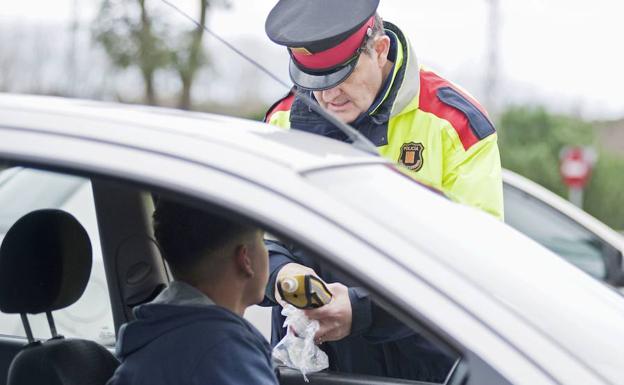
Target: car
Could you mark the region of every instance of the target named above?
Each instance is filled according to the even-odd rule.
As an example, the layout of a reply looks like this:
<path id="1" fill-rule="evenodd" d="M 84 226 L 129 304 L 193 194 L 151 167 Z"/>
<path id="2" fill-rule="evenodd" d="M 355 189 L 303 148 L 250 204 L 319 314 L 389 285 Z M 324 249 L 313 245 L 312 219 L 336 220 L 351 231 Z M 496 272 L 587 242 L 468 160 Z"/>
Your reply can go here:
<path id="1" fill-rule="evenodd" d="M 107 291 L 92 194 L 90 182 L 83 178 L 27 168 L 13 167 L 0 172 L 0 201 L 13 200 L 16 204 L 0 206 L 0 242 L 11 224 L 24 214 L 39 208 L 48 207 L 60 208 L 73 214 L 83 223 L 93 242 L 95 248 L 93 252 L 94 259 L 93 274 L 85 293 L 76 305 L 60 311 L 57 317 L 57 326 L 63 333 L 80 337 L 92 338 L 99 343 L 110 346 L 114 345 L 115 337 L 112 325 L 112 314 L 109 301 L 98 301 Z M 624 237 L 577 207 L 541 186 L 509 170 L 503 169 L 503 185 L 505 200 L 505 219 L 508 224 L 556 253 L 594 277 L 623 290 L 622 256 L 624 249 Z M 246 316 L 270 340 L 270 309 L 255 306 L 247 311 Z M 16 333 L 22 328 L 21 321 L 15 317 L 3 317 L 0 313 L 0 330 Z M 32 326 L 36 334 L 44 335 L 48 327 L 43 317 L 36 318 Z M 18 199 L 12 198 L 27 186 L 29 194 Z"/>
<path id="2" fill-rule="evenodd" d="M 476 209 L 456 204 L 420 185 L 385 160 L 339 142 L 301 132 L 284 130 L 252 121 L 191 112 L 56 98 L 0 94 L 0 162 L 7 170 L 39 170 L 82 179 L 91 186 L 97 228 L 92 240 L 99 240 L 114 331 L 133 318 L 132 307 L 150 300 L 172 279 L 151 232 L 152 194 L 165 196 L 244 221 L 253 222 L 279 238 L 294 242 L 371 292 L 374 301 L 458 360 L 446 384 L 620 384 L 624 375 L 621 359 L 624 355 L 624 299 L 620 295 L 513 228 Z M 326 372 L 309 375 L 312 384 L 423 384 L 419 381 Z M 0 330 L 0 379 L 5 377 L 12 358 L 26 342 L 22 336 Z M 281 367 L 280 384 L 304 384 L 304 378 Z M 27 187 L 1 206 L 12 205 L 29 191 Z"/>
<path id="3" fill-rule="evenodd" d="M 0 201 L 13 200 L 16 204 L 0 206 L 0 242 L 8 229 L 21 215 L 38 208 L 49 207 L 60 208 L 73 214 L 83 223 L 94 244 L 94 256 L 93 277 L 79 303 L 57 314 L 57 326 L 62 333 L 82 337 L 92 338 L 100 344 L 111 346 L 115 343 L 110 302 L 95 300 L 107 293 L 106 280 L 103 265 L 90 182 L 83 178 L 27 168 L 14 167 L 0 172 Z M 624 247 L 624 237 L 562 198 L 531 181 L 509 170 L 503 170 L 503 185 L 505 200 L 506 223 L 550 249 L 592 276 L 622 290 L 622 251 Z M 246 316 L 269 340 L 271 330 L 270 309 L 255 306 L 247 311 Z M 0 330 L 16 333 L 22 328 L 21 321 L 15 317 L 3 317 L 0 313 Z M 35 318 L 32 326 L 39 335 L 45 334 L 48 327 L 44 317 Z M 12 198 L 27 186 L 29 193 L 18 200 Z"/>
<path id="4" fill-rule="evenodd" d="M 503 170 L 503 179 L 505 218 L 506 223 L 553 251 L 592 276 L 624 291 L 624 268 L 623 264 L 624 246 L 624 236 L 609 227 L 576 206 L 534 182 L 509 170 Z"/>

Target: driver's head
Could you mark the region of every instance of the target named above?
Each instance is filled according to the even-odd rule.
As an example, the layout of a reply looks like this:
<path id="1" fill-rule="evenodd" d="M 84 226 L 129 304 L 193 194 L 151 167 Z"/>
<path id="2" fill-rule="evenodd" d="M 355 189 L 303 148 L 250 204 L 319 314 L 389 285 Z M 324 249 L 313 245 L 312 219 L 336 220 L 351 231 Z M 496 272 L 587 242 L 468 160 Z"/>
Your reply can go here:
<path id="1" fill-rule="evenodd" d="M 263 239 L 264 232 L 258 228 L 225 218 L 225 217 L 161 198 L 158 202 L 154 214 L 154 234 L 163 252 L 163 256 L 168 263 L 175 278 L 196 287 L 209 286 L 224 283 L 231 286 L 233 290 L 239 290 L 244 300 L 250 305 L 262 301 L 268 277 L 268 256 Z"/>

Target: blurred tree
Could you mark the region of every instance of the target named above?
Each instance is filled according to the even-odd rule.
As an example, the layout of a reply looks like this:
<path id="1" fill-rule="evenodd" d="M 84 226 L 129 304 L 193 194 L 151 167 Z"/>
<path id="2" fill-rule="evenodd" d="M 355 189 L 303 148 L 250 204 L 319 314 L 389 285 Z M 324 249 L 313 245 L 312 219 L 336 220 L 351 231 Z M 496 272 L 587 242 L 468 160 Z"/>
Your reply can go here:
<path id="1" fill-rule="evenodd" d="M 192 105 L 191 96 L 193 81 L 197 72 L 201 66 L 208 63 L 207 56 L 202 48 L 202 41 L 204 34 L 204 29 L 198 27 L 187 32 L 183 33 L 182 37 L 177 40 L 181 43 L 172 51 L 173 59 L 173 64 L 175 69 L 179 75 L 182 85 L 178 107 L 184 109 L 191 109 Z M 205 26 L 207 21 L 207 14 L 210 6 L 218 5 L 228 7 L 231 5 L 227 0 L 199 0 L 199 17 L 197 20 L 201 26 Z"/>
<path id="2" fill-rule="evenodd" d="M 205 50 L 203 49 L 202 42 L 204 34 L 204 28 L 196 27 L 191 30 L 183 32 L 179 38 L 174 40 L 179 43 L 171 49 L 173 66 L 180 78 L 182 85 L 178 103 L 178 107 L 184 109 L 192 109 L 192 104 L 191 95 L 193 82 L 198 71 L 202 66 L 209 63 Z M 227 8 L 231 6 L 230 0 L 197 0 L 199 3 L 199 16 L 196 20 L 202 27 L 206 27 L 208 12 L 211 6 L 220 6 Z"/>
<path id="3" fill-rule="evenodd" d="M 598 162 L 595 166 L 592 176 L 584 195 L 584 209 L 607 224 L 617 229 L 624 229 L 624 188 L 622 184 L 622 175 L 624 175 L 624 160 L 600 148 L 597 144 L 594 128 L 590 123 L 578 118 L 548 113 L 543 107 L 510 107 L 504 111 L 500 117 L 498 125 L 499 141 L 502 166 L 516 172 L 538 183 L 563 197 L 567 198 L 568 189 L 561 180 L 559 169 L 559 154 L 563 147 L 571 145 L 595 146 L 599 152 Z"/>
<path id="4" fill-rule="evenodd" d="M 191 91 L 193 80 L 198 69 L 201 65 L 206 63 L 206 56 L 201 45 L 204 32 L 203 28 L 195 28 L 180 39 L 182 48 L 173 52 L 173 62 L 182 82 L 182 88 L 178 107 L 185 109 L 191 109 Z M 199 0 L 200 4 L 200 16 L 198 21 L 200 25 L 205 26 L 206 24 L 207 9 L 209 5 L 208 0 Z"/>
<path id="5" fill-rule="evenodd" d="M 594 144 L 594 132 L 591 124 L 575 118 L 550 114 L 542 107 L 510 107 L 502 114 L 498 125 L 501 160 L 504 167 L 528 177 L 547 188 L 563 196 L 567 193 L 567 189 L 561 181 L 559 170 L 559 154 L 563 147 L 571 145 L 579 145 L 588 146 Z"/>
<path id="6" fill-rule="evenodd" d="M 114 64 L 121 68 L 136 66 L 140 70 L 145 88 L 145 98 L 147 103 L 153 105 L 158 104 L 154 84 L 155 72 L 160 68 L 166 67 L 170 62 L 170 53 L 164 42 L 162 32 L 155 28 L 154 23 L 158 24 L 158 16 L 150 14 L 145 0 L 103 0 L 100 9 L 93 26 L 93 33 L 97 41 L 102 44 Z"/>
<path id="7" fill-rule="evenodd" d="M 592 173 L 592 177 L 587 187 L 585 196 L 584 209 L 613 228 L 621 231 L 624 230 L 624 189 L 622 176 L 624 176 L 624 159 L 611 153 L 602 151 Z"/>
<path id="8" fill-rule="evenodd" d="M 163 13 L 159 13 L 154 6 L 148 7 L 145 0 L 103 0 L 93 27 L 95 40 L 102 44 L 114 64 L 121 68 L 136 66 L 140 70 L 145 86 L 145 96 L 147 104 L 158 104 L 154 80 L 157 70 L 172 69 L 180 76 L 182 87 L 179 97 L 178 106 L 185 109 L 191 109 L 191 94 L 193 81 L 197 72 L 208 61 L 202 43 L 204 30 L 189 23 L 193 28 L 176 33 L 174 26 Z M 199 25 L 206 26 L 208 9 L 213 5 L 230 6 L 229 0 L 197 0 L 199 4 Z"/>

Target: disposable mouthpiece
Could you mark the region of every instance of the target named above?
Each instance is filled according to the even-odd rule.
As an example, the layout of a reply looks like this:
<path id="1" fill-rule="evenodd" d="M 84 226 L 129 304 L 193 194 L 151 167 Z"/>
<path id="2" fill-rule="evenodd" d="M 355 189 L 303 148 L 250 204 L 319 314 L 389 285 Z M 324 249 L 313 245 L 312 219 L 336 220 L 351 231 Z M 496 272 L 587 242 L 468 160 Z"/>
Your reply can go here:
<path id="1" fill-rule="evenodd" d="M 292 278 L 284 278 L 281 282 L 281 287 L 284 292 L 289 293 L 293 293 L 297 290 L 298 286 L 298 282 L 296 279 Z"/>

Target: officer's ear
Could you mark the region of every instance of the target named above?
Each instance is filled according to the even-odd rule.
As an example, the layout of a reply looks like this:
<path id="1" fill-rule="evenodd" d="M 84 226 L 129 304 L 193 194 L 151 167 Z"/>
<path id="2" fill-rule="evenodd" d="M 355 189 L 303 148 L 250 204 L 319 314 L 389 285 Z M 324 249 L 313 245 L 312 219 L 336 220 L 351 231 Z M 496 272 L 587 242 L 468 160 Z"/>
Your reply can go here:
<path id="1" fill-rule="evenodd" d="M 379 65 L 382 69 L 388 61 L 388 56 L 390 48 L 390 38 L 385 35 L 375 37 L 375 41 L 373 46 L 375 55 L 377 59 Z"/>

